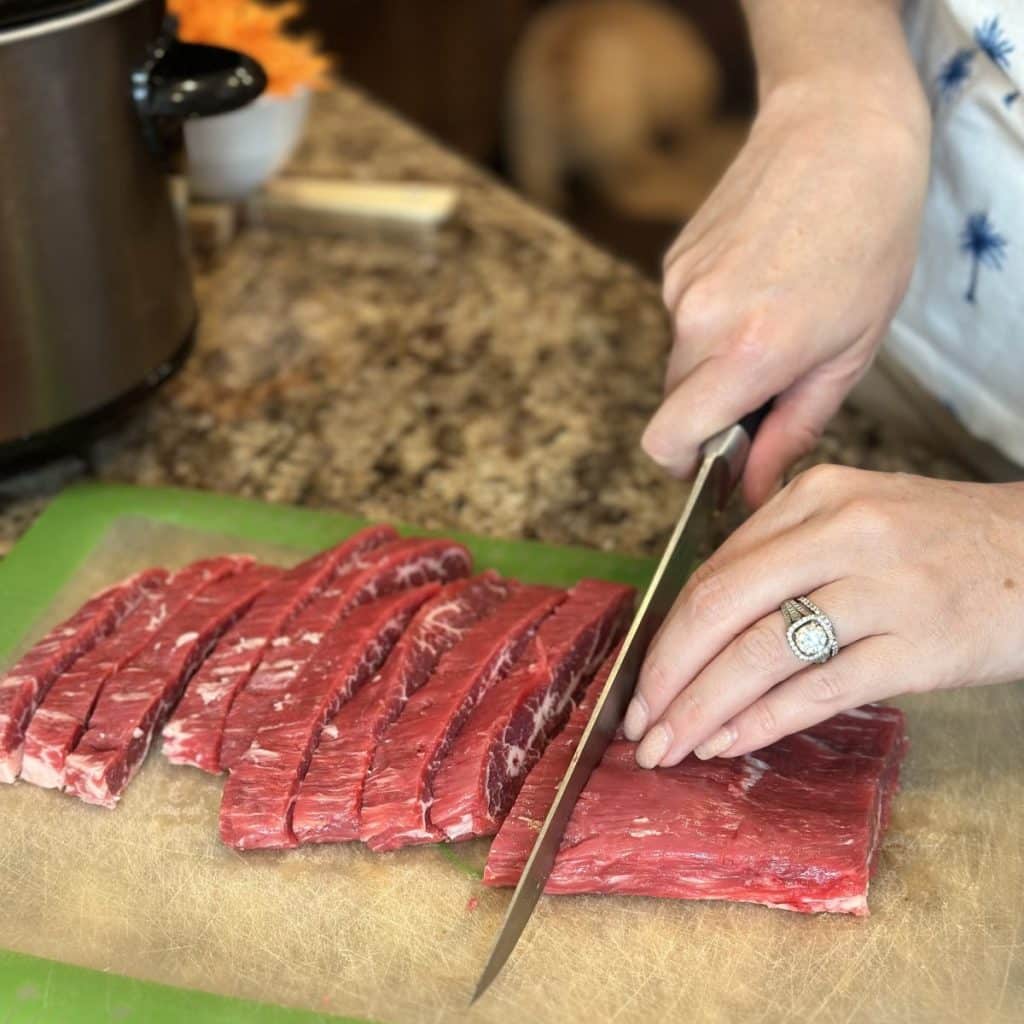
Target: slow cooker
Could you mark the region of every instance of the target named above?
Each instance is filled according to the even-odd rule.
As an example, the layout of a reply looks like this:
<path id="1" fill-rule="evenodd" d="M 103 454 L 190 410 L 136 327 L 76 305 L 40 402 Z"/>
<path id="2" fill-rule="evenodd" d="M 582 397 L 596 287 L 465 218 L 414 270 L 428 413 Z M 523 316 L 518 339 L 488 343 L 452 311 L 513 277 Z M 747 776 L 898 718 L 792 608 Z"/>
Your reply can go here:
<path id="1" fill-rule="evenodd" d="M 0 469 L 27 458 L 74 446 L 122 409 L 166 380 L 187 356 L 198 322 L 185 244 L 171 200 L 166 171 L 184 118 L 231 111 L 255 98 L 266 84 L 259 64 L 239 52 L 179 42 L 162 0 L 0 0 Z"/>

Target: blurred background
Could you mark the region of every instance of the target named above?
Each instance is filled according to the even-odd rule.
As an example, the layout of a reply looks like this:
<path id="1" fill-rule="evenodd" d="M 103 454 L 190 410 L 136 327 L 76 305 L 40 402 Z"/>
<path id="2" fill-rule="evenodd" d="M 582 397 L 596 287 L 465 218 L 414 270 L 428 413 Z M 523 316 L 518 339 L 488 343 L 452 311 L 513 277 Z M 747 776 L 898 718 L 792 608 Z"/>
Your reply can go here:
<path id="1" fill-rule="evenodd" d="M 754 103 L 754 73 L 739 0 L 443 0 L 307 0 L 293 27 L 315 32 L 342 75 L 468 157 L 494 170 L 522 192 L 568 219 L 591 238 L 652 274 L 658 273 L 661 255 L 676 231 L 706 195 L 742 141 Z"/>

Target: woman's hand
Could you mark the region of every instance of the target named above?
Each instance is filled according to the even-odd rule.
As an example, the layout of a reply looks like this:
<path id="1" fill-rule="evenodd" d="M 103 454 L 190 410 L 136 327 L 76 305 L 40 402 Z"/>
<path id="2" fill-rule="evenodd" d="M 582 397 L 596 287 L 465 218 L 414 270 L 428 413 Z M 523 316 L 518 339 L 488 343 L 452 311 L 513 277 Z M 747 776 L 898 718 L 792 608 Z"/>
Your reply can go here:
<path id="1" fill-rule="evenodd" d="M 673 317 L 674 341 L 666 375 L 665 398 L 643 437 L 647 454 L 678 476 L 689 476 L 696 466 L 701 443 L 775 395 L 779 399 L 754 442 L 744 477 L 745 498 L 753 507 L 765 501 L 791 463 L 810 450 L 850 389 L 866 371 L 888 323 L 905 290 L 913 265 L 928 170 L 928 115 L 915 84 L 895 98 L 879 96 L 877 85 L 837 75 L 789 80 L 773 88 L 764 101 L 745 146 L 714 192 L 676 241 L 665 260 L 664 299 Z"/>
<path id="2" fill-rule="evenodd" d="M 699 757 L 742 755 L 849 708 L 902 693 L 1013 681 L 1024 677 L 1024 484 L 993 485 L 950 482 L 820 465 L 800 475 L 739 528 L 689 580 L 650 649 L 625 724 L 627 737 L 641 739 L 636 758 L 642 766 L 674 765 L 693 750 Z M 810 597 L 833 621 L 841 650 L 825 664 L 807 666 L 787 646 L 780 603 L 797 595 Z"/>

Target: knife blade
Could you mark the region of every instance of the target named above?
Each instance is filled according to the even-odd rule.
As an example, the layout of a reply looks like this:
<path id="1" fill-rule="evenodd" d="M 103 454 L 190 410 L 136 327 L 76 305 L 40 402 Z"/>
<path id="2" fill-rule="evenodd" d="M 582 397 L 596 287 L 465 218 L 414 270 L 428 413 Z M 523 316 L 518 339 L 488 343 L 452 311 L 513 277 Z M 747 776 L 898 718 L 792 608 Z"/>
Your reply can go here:
<path id="1" fill-rule="evenodd" d="M 758 427 L 771 408 L 771 400 L 732 427 L 717 434 L 702 447 L 702 462 L 688 498 L 623 642 L 618 657 L 593 710 L 532 849 L 471 1000 L 471 1006 L 486 991 L 512 953 L 535 908 L 549 876 L 575 803 L 618 729 L 635 688 L 646 651 L 703 551 L 714 515 L 722 509 L 743 471 L 750 446 Z"/>

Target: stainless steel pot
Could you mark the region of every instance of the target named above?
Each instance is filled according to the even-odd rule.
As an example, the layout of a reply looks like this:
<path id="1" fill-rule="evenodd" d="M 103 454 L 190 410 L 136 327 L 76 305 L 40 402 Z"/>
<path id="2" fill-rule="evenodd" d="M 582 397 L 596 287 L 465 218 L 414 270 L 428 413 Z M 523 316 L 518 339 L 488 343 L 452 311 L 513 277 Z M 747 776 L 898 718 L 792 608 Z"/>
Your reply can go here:
<path id="1" fill-rule="evenodd" d="M 185 358 L 193 338 L 197 317 L 185 248 L 170 198 L 165 171 L 167 148 L 183 118 L 227 111 L 247 103 L 262 91 L 266 80 L 257 63 L 233 51 L 177 42 L 161 0 L 0 0 L 0 467 L 38 452 L 77 444 L 91 428 L 166 379 Z"/>

